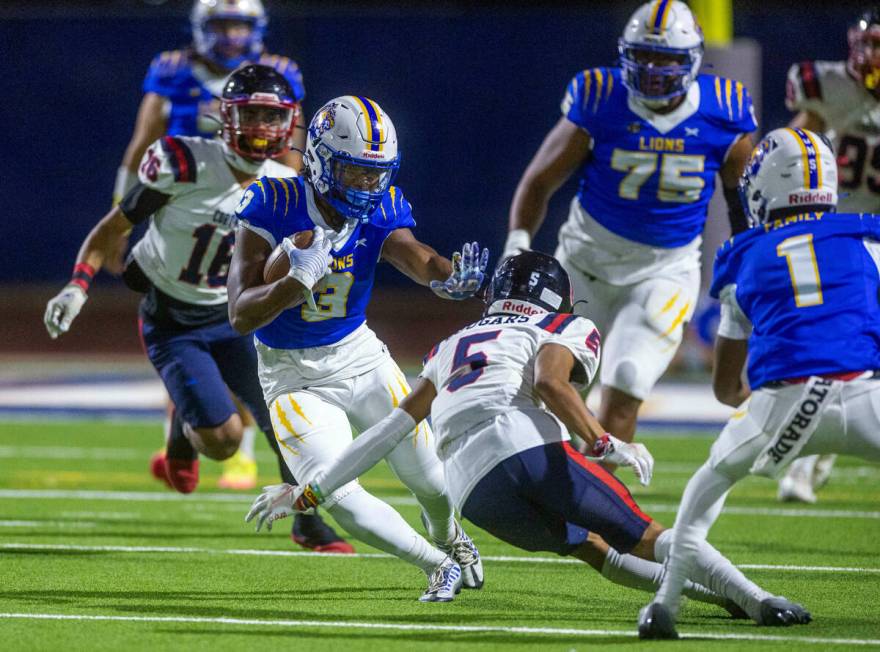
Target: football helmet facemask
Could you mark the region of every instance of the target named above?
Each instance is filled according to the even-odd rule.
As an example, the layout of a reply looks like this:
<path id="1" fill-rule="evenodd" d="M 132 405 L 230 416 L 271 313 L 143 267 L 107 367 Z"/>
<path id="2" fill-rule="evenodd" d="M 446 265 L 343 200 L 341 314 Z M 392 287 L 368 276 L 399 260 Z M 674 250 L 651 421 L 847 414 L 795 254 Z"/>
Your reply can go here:
<path id="1" fill-rule="evenodd" d="M 193 46 L 198 54 L 208 60 L 228 70 L 232 70 L 249 60 L 255 60 L 263 52 L 263 40 L 267 25 L 267 16 L 261 0 L 196 0 L 190 15 L 190 20 L 193 37 Z"/>
<path id="2" fill-rule="evenodd" d="M 361 96 L 341 96 L 325 104 L 316 114 L 309 125 L 304 159 L 305 173 L 316 192 L 326 200 L 346 219 L 357 219 L 365 223 L 378 207 L 394 181 L 400 162 L 396 130 L 390 118 L 374 100 Z"/>
<path id="3" fill-rule="evenodd" d="M 251 64 L 233 72 L 225 82 L 221 98 L 222 137 L 229 147 L 245 158 L 258 161 L 277 157 L 289 151 L 295 126 L 300 110 L 299 105 L 294 98 L 293 91 L 287 79 L 271 67 L 257 64 Z"/>
<path id="4" fill-rule="evenodd" d="M 781 216 L 814 211 L 834 211 L 838 200 L 837 189 L 837 167 L 835 157 L 830 143 L 824 135 L 801 129 L 781 128 L 769 132 L 754 149 L 742 175 L 739 186 L 741 200 L 750 225 L 754 227 Z"/>
<path id="5" fill-rule="evenodd" d="M 686 93 L 698 74 L 704 50 L 702 32 L 690 9 L 681 0 L 654 0 L 643 5 L 631 16 L 618 43 L 619 56 L 623 82 L 630 94 L 650 107 L 664 106 L 671 100 Z"/>
<path id="6" fill-rule="evenodd" d="M 573 298 L 569 276 L 557 259 L 550 255 L 535 251 L 528 250 L 504 260 L 494 273 L 486 291 L 484 315 L 503 313 L 531 315 L 548 312 L 568 313 L 572 311 Z"/>

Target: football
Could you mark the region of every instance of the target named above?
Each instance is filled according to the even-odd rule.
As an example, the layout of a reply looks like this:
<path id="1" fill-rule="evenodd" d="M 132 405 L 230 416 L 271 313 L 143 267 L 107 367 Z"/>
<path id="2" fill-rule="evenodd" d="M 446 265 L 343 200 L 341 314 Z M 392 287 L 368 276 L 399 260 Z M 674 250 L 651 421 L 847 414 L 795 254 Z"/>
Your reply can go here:
<path id="1" fill-rule="evenodd" d="M 282 278 L 288 274 L 290 268 L 289 263 L 289 258 L 279 244 L 270 254 L 264 266 L 263 277 L 266 284 L 272 283 Z M 300 249 L 304 249 L 309 247 L 314 237 L 314 231 L 310 230 L 306 230 L 295 233 L 291 238 L 295 246 Z"/>

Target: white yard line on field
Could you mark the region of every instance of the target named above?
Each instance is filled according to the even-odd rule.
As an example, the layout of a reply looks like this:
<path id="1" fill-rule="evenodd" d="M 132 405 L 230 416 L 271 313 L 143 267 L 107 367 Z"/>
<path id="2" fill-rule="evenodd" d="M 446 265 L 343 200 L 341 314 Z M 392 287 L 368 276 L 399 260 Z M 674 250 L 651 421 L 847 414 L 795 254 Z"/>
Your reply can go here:
<path id="1" fill-rule="evenodd" d="M 0 498 L 21 499 L 55 500 L 82 499 L 87 500 L 160 502 L 201 503 L 219 503 L 250 504 L 257 494 L 210 493 L 210 492 L 185 495 L 161 491 L 126 491 L 5 489 L 0 489 Z M 811 518 L 843 518 L 880 520 L 880 511 L 809 508 L 801 508 L 725 506 L 724 513 L 730 515 Z M 646 512 L 675 513 L 678 508 L 678 503 L 640 503 L 640 507 Z M 414 496 L 389 496 L 379 494 L 379 498 L 392 505 L 418 505 Z"/>
<path id="2" fill-rule="evenodd" d="M 229 549 L 192 547 L 97 545 L 18 543 L 0 543 L 0 550 L 39 550 L 65 552 L 110 552 L 133 553 L 188 554 L 192 553 L 255 556 L 296 557 L 313 557 L 338 560 L 371 558 L 380 559 L 394 559 L 391 555 L 380 553 L 335 554 L 304 551 L 253 549 Z M 844 567 L 792 565 L 743 564 L 739 568 L 748 569 L 808 572 L 829 572 L 871 574 L 880 574 L 880 568 Z M 583 562 L 572 558 L 562 557 L 502 556 L 486 555 L 481 558 L 486 561 L 498 562 L 549 564 L 582 564 Z"/>
<path id="3" fill-rule="evenodd" d="M 493 633 L 521 635 L 542 635 L 568 637 L 599 637 L 616 636 L 635 637 L 637 632 L 630 630 L 612 630 L 538 627 L 513 627 L 482 625 L 444 625 L 370 622 L 302 620 L 266 620 L 222 617 L 152 616 L 121 616 L 88 614 L 0 613 L 0 618 L 9 619 L 74 621 L 212 624 L 237 626 L 276 627 L 307 629 L 325 628 L 372 630 L 386 630 L 412 632 Z M 682 638 L 710 640 L 740 640 L 770 642 L 875 646 L 880 645 L 880 639 L 853 639 L 712 632 L 690 634 L 682 633 Z"/>

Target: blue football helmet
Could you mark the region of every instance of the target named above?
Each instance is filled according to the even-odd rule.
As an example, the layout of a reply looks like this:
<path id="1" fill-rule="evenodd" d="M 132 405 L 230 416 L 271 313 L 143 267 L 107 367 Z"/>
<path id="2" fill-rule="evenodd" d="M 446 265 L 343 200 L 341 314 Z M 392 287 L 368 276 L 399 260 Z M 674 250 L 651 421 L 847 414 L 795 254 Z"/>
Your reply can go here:
<path id="1" fill-rule="evenodd" d="M 261 0 L 196 0 L 190 15 L 194 47 L 197 53 L 206 59 L 228 70 L 233 70 L 247 61 L 256 60 L 263 50 L 263 40 L 267 25 L 267 16 Z M 242 25 L 223 26 L 232 22 Z"/>

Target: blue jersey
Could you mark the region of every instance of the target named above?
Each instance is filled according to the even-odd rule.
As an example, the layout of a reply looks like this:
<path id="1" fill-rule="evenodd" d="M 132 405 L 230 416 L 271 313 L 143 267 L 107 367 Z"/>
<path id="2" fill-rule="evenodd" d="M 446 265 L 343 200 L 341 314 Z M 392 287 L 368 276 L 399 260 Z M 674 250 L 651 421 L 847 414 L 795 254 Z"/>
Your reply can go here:
<path id="1" fill-rule="evenodd" d="M 328 345 L 339 341 L 365 322 L 365 311 L 371 295 L 375 271 L 385 239 L 396 229 L 415 226 L 410 205 L 398 188 L 392 186 L 368 223 L 358 223 L 347 239 L 330 252 L 333 258 L 332 273 L 322 281 L 323 290 L 315 293 L 317 312 L 305 304 L 284 311 L 271 323 L 256 330 L 255 335 L 263 343 L 273 348 L 296 349 Z M 300 177 L 279 179 L 263 177 L 249 186 L 237 211 L 238 217 L 247 227 L 265 237 L 273 247 L 286 237 L 300 231 L 313 229 L 315 225 L 308 212 L 317 210 L 308 194 L 312 192 Z"/>
<path id="2" fill-rule="evenodd" d="M 770 381 L 828 373 L 880 369 L 880 307 L 878 303 L 880 248 L 880 216 L 868 214 L 805 213 L 756 227 L 729 240 L 718 250 L 710 294 L 717 298 L 726 286 L 735 285 L 735 299 L 753 326 L 749 347 L 748 375 L 750 384 L 754 389 Z"/>
<path id="3" fill-rule="evenodd" d="M 209 138 L 215 135 L 220 126 L 215 103 L 221 92 L 225 74 L 218 75 L 208 70 L 204 64 L 200 64 L 191 51 L 187 50 L 164 51 L 152 60 L 143 85 L 143 91 L 157 94 L 167 99 L 170 104 L 167 135 L 200 136 Z M 305 94 L 301 73 L 296 63 L 287 58 L 276 55 L 262 54 L 257 63 L 271 66 L 284 75 L 291 85 L 296 99 L 301 102 Z M 214 118 L 204 118 L 213 114 Z"/>
<path id="4" fill-rule="evenodd" d="M 630 107 L 628 92 L 622 83 L 620 68 L 595 68 L 578 73 L 569 84 L 561 108 L 566 118 L 589 132 L 593 140 L 591 155 L 580 171 L 579 202 L 592 218 L 616 235 L 654 247 L 673 248 L 686 245 L 702 233 L 717 174 L 730 147 L 741 134 L 754 131 L 757 127 L 749 94 L 742 83 L 710 75 L 700 75 L 690 89 L 682 107 L 667 116 L 654 115 L 649 122 Z M 689 109 L 693 112 L 675 125 L 673 116 L 686 114 Z"/>

